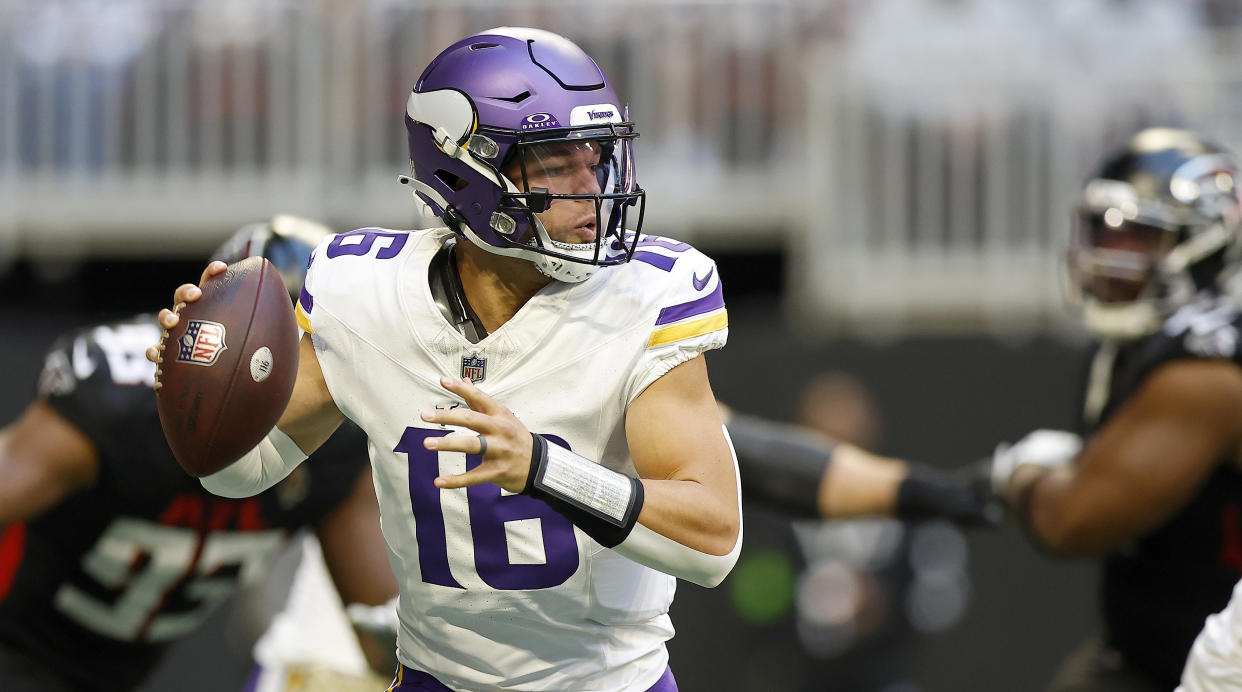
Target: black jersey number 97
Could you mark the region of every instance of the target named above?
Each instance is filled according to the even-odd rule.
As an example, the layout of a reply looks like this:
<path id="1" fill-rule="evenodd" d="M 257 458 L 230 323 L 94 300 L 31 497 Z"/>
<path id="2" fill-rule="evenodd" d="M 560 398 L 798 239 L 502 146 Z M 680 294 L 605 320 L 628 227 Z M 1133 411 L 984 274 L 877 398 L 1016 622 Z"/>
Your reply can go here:
<path id="1" fill-rule="evenodd" d="M 285 542 L 282 531 L 214 532 L 205 534 L 192 529 L 170 526 L 131 517 L 121 517 L 114 520 L 82 559 L 81 570 L 102 589 L 94 590 L 113 597 L 105 599 L 67 582 L 55 594 L 56 607 L 75 622 L 97 633 L 116 640 L 161 642 L 177 638 L 195 629 L 210 612 L 213 606 L 232 592 L 235 582 L 260 575 L 269 557 Z M 164 612 L 173 603 L 192 603 L 188 609 Z"/>

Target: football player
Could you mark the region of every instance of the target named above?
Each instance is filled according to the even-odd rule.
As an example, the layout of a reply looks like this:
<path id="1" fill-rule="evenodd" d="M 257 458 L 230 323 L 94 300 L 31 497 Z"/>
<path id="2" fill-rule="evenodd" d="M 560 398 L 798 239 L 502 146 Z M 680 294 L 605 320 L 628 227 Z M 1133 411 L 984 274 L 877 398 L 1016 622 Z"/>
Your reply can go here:
<path id="1" fill-rule="evenodd" d="M 1107 158 L 1083 191 L 1068 256 L 1070 281 L 1081 301 L 1085 323 L 1099 338 L 1086 380 L 1082 408 L 1083 445 L 1070 434 L 1042 430 L 996 455 L 993 466 L 994 486 L 1038 543 L 1056 553 L 1101 556 L 1103 632 L 1077 650 L 1057 674 L 1051 690 L 1169 690 L 1176 685 L 1190 646 L 1205 617 L 1223 607 L 1242 568 L 1242 361 L 1238 298 L 1232 284 L 1242 263 L 1237 160 L 1224 149 L 1191 131 L 1157 128 L 1138 132 L 1122 150 Z"/>
<path id="2" fill-rule="evenodd" d="M 645 194 L 635 181 L 634 125 L 596 62 L 569 40 L 545 30 L 503 27 L 467 37 L 442 51 L 418 78 L 405 107 L 413 174 L 402 179 L 445 225 L 424 232 L 368 229 L 337 235 L 317 247 L 298 305 L 299 321 L 305 329 L 294 396 L 277 425 L 253 451 L 201 483 L 222 496 L 251 496 L 292 471 L 347 417 L 368 434 L 385 537 L 401 582 L 396 690 L 676 690 L 664 642 L 674 633 L 667 613 L 677 577 L 710 587 L 724 579 L 737 559 L 742 537 L 737 470 L 710 387 L 703 352 L 725 345 L 728 320 L 715 262 L 683 242 L 641 234 Z M 195 300 L 202 292 L 189 283 L 176 290 L 173 304 Z M 160 322 L 169 330 L 178 322 L 176 311 L 164 310 Z M 207 267 L 203 279 L 225 269 L 218 262 Z M 157 361 L 161 345 L 147 351 Z"/>
<path id="3" fill-rule="evenodd" d="M 35 400 L 6 431 L 7 442 L 0 451 L 0 689 L 6 692 L 115 691 L 134 689 L 152 670 L 171 643 L 194 631 L 216 604 L 233 592 L 240 581 L 258 577 L 299 527 L 315 528 L 342 599 L 378 605 L 397 592 L 376 519 L 376 502 L 365 455 L 365 439 L 357 428 L 342 428 L 300 471 L 258 497 L 235 501 L 212 495 L 181 470 L 163 438 L 152 387 L 156 369 L 142 354 L 161 333 L 154 314 L 96 326 L 62 336 L 48 352 Z M 242 228 L 215 255 L 229 263 L 257 253 L 272 260 L 292 289 L 298 289 L 312 247 L 330 231 L 308 221 L 284 216 Z"/>

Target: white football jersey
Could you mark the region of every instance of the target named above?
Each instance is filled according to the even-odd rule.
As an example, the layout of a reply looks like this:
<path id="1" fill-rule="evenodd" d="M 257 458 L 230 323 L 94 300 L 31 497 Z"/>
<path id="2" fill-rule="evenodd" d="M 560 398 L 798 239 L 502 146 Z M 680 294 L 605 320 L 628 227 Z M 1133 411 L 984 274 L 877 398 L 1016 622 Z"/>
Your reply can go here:
<path id="1" fill-rule="evenodd" d="M 1203 628 L 1192 645 L 1182 676 L 1181 683 L 1175 692 L 1227 692 L 1242 689 L 1242 580 L 1234 588 L 1232 598 L 1222 611 L 1207 617 Z"/>
<path id="2" fill-rule="evenodd" d="M 311 334 L 327 386 L 340 410 L 367 432 L 384 533 L 401 587 L 399 657 L 406 666 L 431 673 L 450 688 L 466 690 L 647 690 L 667 668 L 665 641 L 674 634 L 668 615 L 676 580 L 605 549 L 541 501 L 487 484 L 444 491 L 433 486 L 435 476 L 461 473 L 481 462 L 477 456 L 425 450 L 426 437 L 475 433 L 428 424 L 418 416 L 422 410 L 463 406 L 464 402 L 439 386 L 440 376 L 471 377 L 481 389 L 511 409 L 527 428 L 617 471 L 636 476 L 623 430 L 627 407 L 645 388 L 673 367 L 726 342 L 727 321 L 720 281 L 712 260 L 685 243 L 645 235 L 630 263 L 601 269 L 581 284 L 553 282 L 534 296 L 513 318 L 478 344 L 472 344 L 443 317 L 429 289 L 429 262 L 451 232 L 367 229 L 330 237 L 316 250 L 298 306 L 299 324 Z"/>

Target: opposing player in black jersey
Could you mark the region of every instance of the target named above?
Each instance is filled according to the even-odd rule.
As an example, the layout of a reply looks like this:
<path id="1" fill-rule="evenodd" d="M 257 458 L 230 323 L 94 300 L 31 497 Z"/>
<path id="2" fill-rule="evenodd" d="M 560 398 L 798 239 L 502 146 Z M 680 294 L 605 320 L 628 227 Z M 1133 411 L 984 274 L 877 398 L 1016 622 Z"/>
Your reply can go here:
<path id="1" fill-rule="evenodd" d="M 1049 688 L 1056 691 L 1169 690 L 1175 687 L 1189 648 L 1205 617 L 1224 606 L 1242 570 L 1242 358 L 1238 296 L 1230 290 L 1240 266 L 1242 214 L 1235 157 L 1193 132 L 1150 128 L 1137 134 L 1121 151 L 1108 158 L 1085 187 L 1069 254 L 1070 276 L 1081 297 L 1086 324 L 1101 337 L 1091 361 L 1082 404 L 1084 444 L 1080 454 L 1065 454 L 1061 463 L 1016 463 L 999 454 L 993 478 L 1014 512 L 1038 543 L 1057 553 L 1102 556 L 1103 633 L 1073 653 Z"/>
<path id="2" fill-rule="evenodd" d="M 179 467 L 164 440 L 152 390 L 155 365 L 144 358 L 144 350 L 161 336 L 154 314 L 127 321 L 95 326 L 64 336 L 49 350 L 35 401 L 5 431 L 6 442 L 0 449 L 0 686 L 4 692 L 109 692 L 133 689 L 148 675 L 170 643 L 194 630 L 213 607 L 245 580 L 259 576 L 295 530 L 307 526 L 316 530 L 332 577 L 345 603 L 383 604 L 397 592 L 382 538 L 363 434 L 353 426 L 343 426 L 310 460 L 279 485 L 255 497 L 237 500 L 213 496 Z M 328 231 L 315 224 L 289 216 L 242 228 L 215 257 L 230 262 L 257 254 L 272 260 L 293 292 L 300 289 L 311 249 Z"/>

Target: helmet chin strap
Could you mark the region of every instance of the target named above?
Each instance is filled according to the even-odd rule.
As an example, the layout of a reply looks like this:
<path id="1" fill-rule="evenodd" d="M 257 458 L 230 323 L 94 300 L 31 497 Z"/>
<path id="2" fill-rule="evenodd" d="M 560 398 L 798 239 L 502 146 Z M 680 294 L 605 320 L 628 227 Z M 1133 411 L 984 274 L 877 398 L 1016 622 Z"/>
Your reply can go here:
<path id="1" fill-rule="evenodd" d="M 1193 300 L 1197 293 L 1193 280 L 1185 270 L 1167 277 L 1163 282 L 1167 292 L 1163 296 L 1143 298 L 1120 304 L 1111 304 L 1083 295 L 1081 304 L 1083 321 L 1089 330 L 1100 336 L 1124 340 L 1139 338 L 1158 331 L 1162 326 L 1165 319 L 1177 309 Z"/>
<path id="2" fill-rule="evenodd" d="M 1082 304 L 1082 320 L 1090 331 L 1100 336 L 1124 340 L 1135 339 L 1153 333 L 1159 329 L 1164 317 L 1152 300 L 1147 300 L 1121 305 L 1109 305 L 1088 297 Z"/>
<path id="3" fill-rule="evenodd" d="M 488 252 L 503 256 L 519 258 L 531 262 L 540 273 L 552 279 L 566 283 L 579 283 L 589 278 L 598 267 L 594 265 L 578 263 L 516 247 L 499 247 L 482 241 L 465 222 L 458 224 L 454 230 L 461 234 L 474 244 Z"/>
<path id="4" fill-rule="evenodd" d="M 599 267 L 597 265 L 574 262 L 542 254 L 532 261 L 539 272 L 552 279 L 566 283 L 580 283 L 591 277 Z M 594 245 L 592 245 L 591 253 L 594 251 Z"/>

